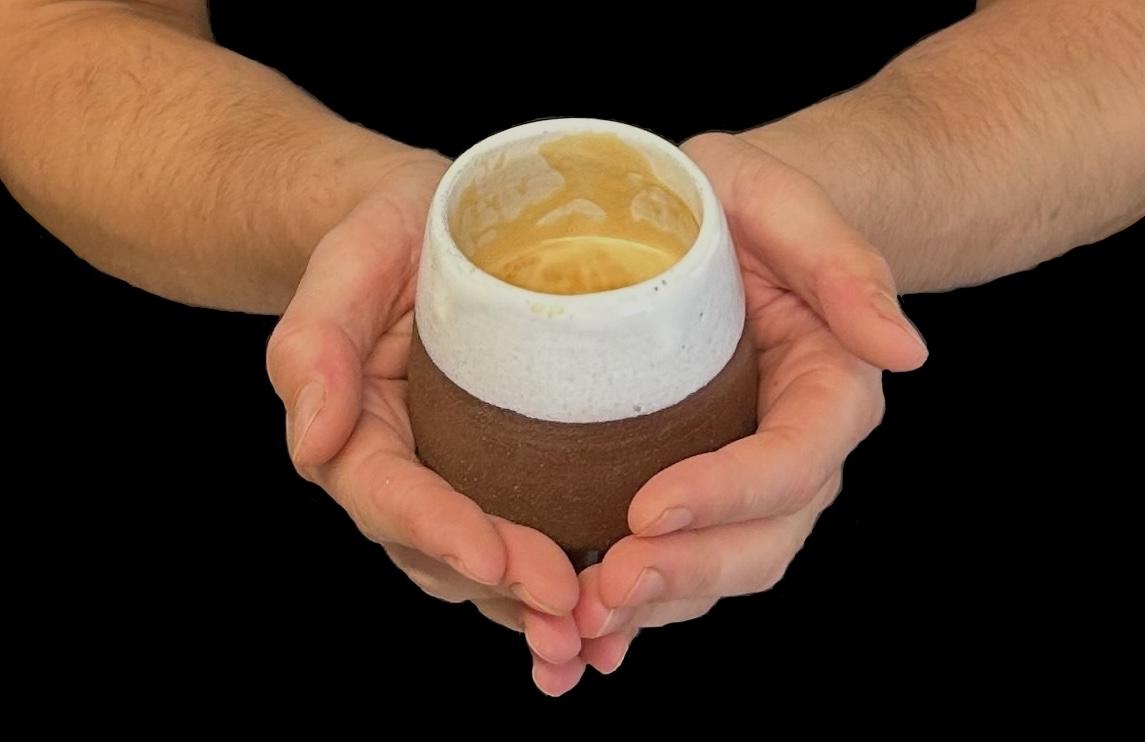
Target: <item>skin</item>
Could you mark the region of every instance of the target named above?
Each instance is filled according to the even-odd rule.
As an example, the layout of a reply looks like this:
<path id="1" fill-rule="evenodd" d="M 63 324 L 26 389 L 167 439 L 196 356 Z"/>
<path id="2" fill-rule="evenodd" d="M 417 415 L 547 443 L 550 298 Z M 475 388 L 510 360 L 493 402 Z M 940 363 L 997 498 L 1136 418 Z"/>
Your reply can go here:
<path id="1" fill-rule="evenodd" d="M 9 0 L 0 17 L 0 178 L 31 214 L 93 265 L 155 293 L 191 304 L 284 315 L 268 346 L 268 371 L 287 408 L 288 445 L 299 473 L 324 488 L 425 592 L 450 601 L 470 600 L 490 619 L 525 632 L 538 688 L 554 696 L 573 688 L 587 665 L 612 673 L 638 630 L 698 617 L 724 596 L 758 592 L 775 584 L 840 486 L 843 461 L 882 416 L 881 370 L 907 371 L 926 361 L 926 346 L 898 307 L 897 292 L 948 290 L 1021 270 L 1117 231 L 1145 215 L 1145 84 L 1145 5 L 1135 0 L 1000 0 L 906 52 L 866 84 L 768 126 L 737 135 L 704 134 L 683 145 L 717 187 L 735 236 L 748 297 L 749 328 L 760 344 L 760 430 L 753 436 L 659 473 L 636 495 L 628 517 L 634 535 L 616 545 L 601 564 L 576 575 L 555 544 L 535 531 L 489 517 L 416 462 L 403 398 L 416 262 L 427 201 L 446 164 L 437 154 L 411 148 L 343 121 L 274 72 L 211 44 L 203 1 L 65 2 Z"/>

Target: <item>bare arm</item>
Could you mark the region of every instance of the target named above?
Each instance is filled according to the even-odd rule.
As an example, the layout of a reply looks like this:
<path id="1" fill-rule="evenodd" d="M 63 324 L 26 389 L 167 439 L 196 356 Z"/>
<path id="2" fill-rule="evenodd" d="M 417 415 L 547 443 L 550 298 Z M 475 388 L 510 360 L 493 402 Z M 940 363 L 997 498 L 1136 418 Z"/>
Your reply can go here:
<path id="1" fill-rule="evenodd" d="M 815 178 L 828 192 L 840 210 L 885 254 L 903 291 L 938 290 L 982 282 L 1023 269 L 1120 230 L 1145 215 L 1145 3 L 1140 0 L 994 0 L 966 20 L 916 45 L 864 85 L 745 136 Z"/>
<path id="2" fill-rule="evenodd" d="M 394 167 L 412 159 L 435 157 L 344 121 L 274 71 L 215 45 L 210 39 L 205 0 L 167 0 L 148 2 L 55 2 L 11 0 L 0 7 L 0 179 L 31 214 L 82 257 L 103 270 L 157 294 L 188 303 L 258 312 L 279 313 L 289 300 L 316 242 Z"/>

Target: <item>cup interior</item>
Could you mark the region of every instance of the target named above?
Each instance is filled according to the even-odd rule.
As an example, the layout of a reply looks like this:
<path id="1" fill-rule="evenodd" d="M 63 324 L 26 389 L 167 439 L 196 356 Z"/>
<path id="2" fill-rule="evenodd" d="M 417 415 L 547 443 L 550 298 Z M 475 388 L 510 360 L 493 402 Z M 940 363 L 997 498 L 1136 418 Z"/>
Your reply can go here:
<path id="1" fill-rule="evenodd" d="M 644 262 L 639 270 L 628 274 L 646 281 L 664 271 L 692 248 L 705 218 L 700 191 L 692 174 L 680 162 L 685 156 L 672 144 L 646 133 L 647 142 L 617 132 L 563 131 L 540 132 L 531 137 L 509 141 L 473 154 L 446 200 L 450 236 L 458 251 L 481 269 L 510 282 L 481 259 L 483 249 L 503 249 L 503 242 L 540 235 L 549 242 L 567 244 L 569 240 L 592 238 L 600 245 L 621 245 L 616 240 L 642 234 L 650 243 L 660 240 L 675 247 L 671 262 Z M 547 290 L 543 284 L 527 286 L 542 293 L 592 293 L 596 290 Z"/>

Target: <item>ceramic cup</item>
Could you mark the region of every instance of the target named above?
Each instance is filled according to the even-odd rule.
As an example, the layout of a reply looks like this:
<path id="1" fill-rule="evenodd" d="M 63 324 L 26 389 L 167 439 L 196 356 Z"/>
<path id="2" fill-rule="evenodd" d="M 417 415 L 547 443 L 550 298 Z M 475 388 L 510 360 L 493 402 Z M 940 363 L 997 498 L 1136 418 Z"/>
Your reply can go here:
<path id="1" fill-rule="evenodd" d="M 557 119 L 533 122 L 493 135 L 462 154 L 445 174 L 431 203 L 419 273 L 409 369 L 409 410 L 419 459 L 487 512 L 538 529 L 560 544 L 580 568 L 598 559 L 611 544 L 629 533 L 626 510 L 634 494 L 653 475 L 681 459 L 713 450 L 754 431 L 756 423 L 756 361 L 744 329 L 744 292 L 725 217 L 707 178 L 676 146 L 646 131 L 617 122 L 589 119 Z M 450 228 L 463 191 L 475 182 L 487 192 L 525 193 L 524 182 L 537 175 L 541 144 L 583 132 L 612 134 L 645 156 L 657 178 L 687 205 L 699 228 L 693 244 L 674 265 L 650 279 L 618 289 L 573 295 L 539 293 L 509 284 L 478 268 L 461 249 Z"/>

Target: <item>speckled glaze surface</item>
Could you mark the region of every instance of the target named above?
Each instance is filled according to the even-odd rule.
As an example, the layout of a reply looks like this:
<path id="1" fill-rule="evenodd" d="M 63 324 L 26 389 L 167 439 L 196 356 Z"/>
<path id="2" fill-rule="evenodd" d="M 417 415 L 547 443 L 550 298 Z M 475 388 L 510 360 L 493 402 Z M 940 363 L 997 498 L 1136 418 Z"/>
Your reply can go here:
<path id="1" fill-rule="evenodd" d="M 651 413 L 675 404 L 707 383 L 724 367 L 736 347 L 744 322 L 744 292 L 724 215 L 705 176 L 676 146 L 644 130 L 618 123 L 588 119 L 558 119 L 526 124 L 485 139 L 457 159 L 441 181 L 431 206 L 419 272 L 416 311 L 418 329 L 429 356 L 453 382 L 480 400 L 538 419 L 565 422 L 600 422 Z M 658 177 L 692 208 L 700 224 L 695 244 L 676 264 L 658 276 L 633 286 L 594 294 L 552 295 L 530 291 L 504 282 L 478 269 L 457 247 L 449 232 L 449 213 L 461 190 L 475 178 L 494 176 L 493 168 L 507 159 L 533 157 L 540 144 L 569 132 L 612 132 L 647 155 Z"/>
<path id="2" fill-rule="evenodd" d="M 750 345 L 743 339 L 744 293 L 725 217 L 706 178 L 679 149 L 649 132 L 619 123 L 590 119 L 557 119 L 526 124 L 490 137 L 460 156 L 442 179 L 431 205 L 420 267 L 409 374 L 410 416 L 420 458 L 488 512 L 537 528 L 551 536 L 577 559 L 586 561 L 627 533 L 626 509 L 634 493 L 651 475 L 680 459 L 717 448 L 754 430 L 756 367 Z M 543 294 L 508 284 L 478 269 L 458 248 L 450 233 L 450 214 L 462 189 L 477 179 L 496 178 L 507 163 L 534 157 L 540 144 L 570 133 L 611 132 L 646 155 L 660 181 L 687 203 L 700 225 L 695 242 L 679 261 L 653 279 L 611 291 L 572 295 Z"/>

